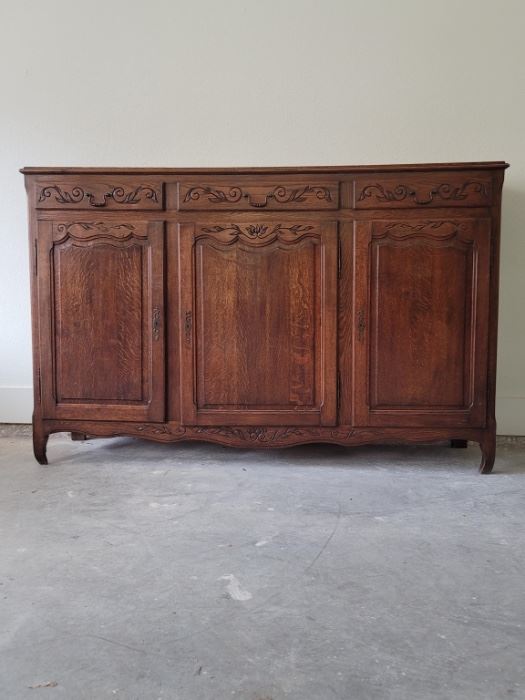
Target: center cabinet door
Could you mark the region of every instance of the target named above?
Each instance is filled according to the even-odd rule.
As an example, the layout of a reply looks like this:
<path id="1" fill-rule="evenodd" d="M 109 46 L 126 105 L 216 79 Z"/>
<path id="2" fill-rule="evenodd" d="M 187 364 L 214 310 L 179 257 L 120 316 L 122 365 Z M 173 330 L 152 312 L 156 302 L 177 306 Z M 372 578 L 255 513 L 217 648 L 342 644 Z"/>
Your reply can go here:
<path id="1" fill-rule="evenodd" d="M 180 224 L 178 232 L 181 288 L 181 355 L 182 421 L 188 425 L 336 425 L 336 388 L 337 226 L 335 222 L 324 223 L 301 219 L 281 222 L 203 224 L 199 223 Z"/>

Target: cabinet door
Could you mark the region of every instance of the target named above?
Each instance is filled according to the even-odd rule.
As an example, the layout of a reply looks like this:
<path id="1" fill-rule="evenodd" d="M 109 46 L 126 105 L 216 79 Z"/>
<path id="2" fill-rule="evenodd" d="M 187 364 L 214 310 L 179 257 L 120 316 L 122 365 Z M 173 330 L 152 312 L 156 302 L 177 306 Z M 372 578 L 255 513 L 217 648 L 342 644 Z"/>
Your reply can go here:
<path id="1" fill-rule="evenodd" d="M 402 221 L 378 221 L 357 223 L 355 270 L 354 346 L 355 350 L 354 403 L 356 425 L 413 427 L 436 426 L 484 426 L 486 412 L 490 223 L 489 219 L 411 220 Z"/>
<path id="2" fill-rule="evenodd" d="M 44 417 L 51 418 L 98 420 L 164 420 L 163 223 L 127 222 L 109 219 L 101 221 L 40 222 L 38 232 L 38 266 L 40 321 L 41 384 Z"/>
<path id="3" fill-rule="evenodd" d="M 337 224 L 301 221 L 247 223 L 181 224 L 179 230 L 179 250 L 181 270 L 181 352 L 182 419 L 186 425 L 334 425 L 336 420 L 336 316 L 337 294 Z"/>

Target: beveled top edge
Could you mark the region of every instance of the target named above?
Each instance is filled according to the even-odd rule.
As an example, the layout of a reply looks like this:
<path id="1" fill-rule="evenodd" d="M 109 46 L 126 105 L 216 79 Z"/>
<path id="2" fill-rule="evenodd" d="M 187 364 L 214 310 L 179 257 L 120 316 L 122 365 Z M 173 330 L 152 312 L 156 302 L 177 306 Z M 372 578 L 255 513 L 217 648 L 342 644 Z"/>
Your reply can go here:
<path id="1" fill-rule="evenodd" d="M 510 165 L 504 161 L 481 161 L 474 162 L 432 163 L 402 164 L 364 165 L 320 166 L 235 167 L 169 168 L 141 167 L 137 168 L 129 167 L 25 167 L 19 170 L 26 175 L 35 174 L 63 175 L 76 174 L 112 174 L 131 175 L 135 174 L 164 175 L 200 175 L 255 174 L 315 174 L 319 173 L 332 174 L 339 174 L 370 172 L 437 171 L 442 170 L 507 169 Z"/>

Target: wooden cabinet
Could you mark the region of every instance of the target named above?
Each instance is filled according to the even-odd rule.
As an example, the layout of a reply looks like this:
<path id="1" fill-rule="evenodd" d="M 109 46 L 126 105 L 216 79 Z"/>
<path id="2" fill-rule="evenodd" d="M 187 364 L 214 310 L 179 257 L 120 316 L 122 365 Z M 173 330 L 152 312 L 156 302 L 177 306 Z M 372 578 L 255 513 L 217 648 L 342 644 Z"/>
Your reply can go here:
<path id="1" fill-rule="evenodd" d="M 482 449 L 482 471 L 490 472 L 495 456 L 495 399 L 499 228 L 504 162 L 493 163 L 329 168 L 206 170 L 24 169 L 30 214 L 35 393 L 34 430 L 35 456 L 45 464 L 47 436 L 60 431 L 98 435 L 134 435 L 162 441 L 209 440 L 232 446 L 281 446 L 321 441 L 349 445 L 384 442 L 478 441 Z"/>

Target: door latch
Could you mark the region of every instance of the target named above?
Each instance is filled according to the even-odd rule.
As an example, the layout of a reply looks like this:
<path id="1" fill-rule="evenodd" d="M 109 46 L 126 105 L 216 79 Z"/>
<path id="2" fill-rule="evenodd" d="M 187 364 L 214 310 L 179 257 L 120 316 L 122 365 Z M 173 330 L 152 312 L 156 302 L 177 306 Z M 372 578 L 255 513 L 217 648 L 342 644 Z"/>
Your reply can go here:
<path id="1" fill-rule="evenodd" d="M 152 323 L 153 337 L 155 341 L 158 341 L 160 337 L 160 323 L 161 315 L 160 310 L 157 306 L 153 310 L 153 318 Z"/>
<path id="2" fill-rule="evenodd" d="M 185 321 L 184 325 L 185 337 L 186 342 L 189 346 L 191 344 L 192 336 L 192 311 L 186 311 L 185 316 Z"/>

